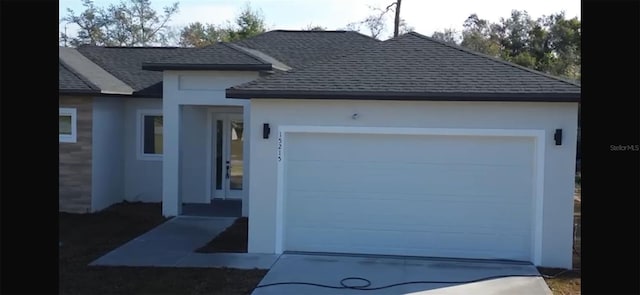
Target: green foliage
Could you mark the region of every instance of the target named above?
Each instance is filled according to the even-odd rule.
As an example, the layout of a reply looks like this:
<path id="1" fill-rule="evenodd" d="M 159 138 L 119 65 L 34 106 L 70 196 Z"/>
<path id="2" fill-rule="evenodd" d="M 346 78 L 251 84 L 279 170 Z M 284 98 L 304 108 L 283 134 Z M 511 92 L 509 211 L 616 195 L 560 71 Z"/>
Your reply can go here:
<path id="1" fill-rule="evenodd" d="M 217 42 L 228 42 L 235 41 L 252 37 L 262 33 L 267 30 L 265 23 L 264 17 L 259 10 L 253 10 L 247 2 L 243 9 L 236 17 L 233 22 L 228 22 L 224 25 L 204 24 L 197 22 L 184 27 L 180 32 L 180 45 L 187 47 L 202 47 L 211 45 Z"/>
<path id="2" fill-rule="evenodd" d="M 443 32 L 434 32 L 433 38 L 451 43 L 455 43 L 467 48 L 495 57 L 501 58 L 519 65 L 554 75 L 561 76 L 574 80 L 580 81 L 581 57 L 581 22 L 576 18 L 566 19 L 563 12 L 541 17 L 536 20 L 532 19 L 527 12 L 514 10 L 509 18 L 503 18 L 497 23 L 491 23 L 473 14 L 463 23 L 462 40 L 458 43 L 455 32 L 447 29 Z"/>
<path id="3" fill-rule="evenodd" d="M 76 37 L 67 36 L 66 32 L 61 34 L 61 39 L 65 41 L 65 45 L 68 41 L 71 45 L 76 46 L 82 44 L 88 44 L 97 45 L 102 44 L 107 35 L 105 31 L 110 21 L 106 18 L 106 14 L 104 9 L 94 5 L 93 1 L 89 0 L 82 0 L 82 4 L 85 10 L 79 14 L 76 15 L 74 11 L 70 9 L 67 9 L 68 16 L 62 18 L 62 21 L 78 25 L 80 28 Z"/>
<path id="4" fill-rule="evenodd" d="M 199 22 L 195 22 L 197 23 L 192 23 L 182 29 L 180 33 L 180 45 L 186 47 L 202 47 L 214 44 L 217 42 L 223 41 L 226 32 L 221 28 L 215 25 L 211 24 L 203 24 Z"/>
<path id="5" fill-rule="evenodd" d="M 236 17 L 235 22 L 235 28 L 231 26 L 227 26 L 227 41 L 234 41 L 249 38 L 260 34 L 266 32 L 266 27 L 263 15 L 260 11 L 256 11 L 252 10 L 249 4 L 247 3 L 241 13 Z"/>
<path id="6" fill-rule="evenodd" d="M 458 44 L 458 31 L 457 33 L 454 29 L 448 28 L 450 29 L 446 29 L 442 32 L 434 32 L 431 37 L 437 40 L 452 44 Z"/>
<path id="7" fill-rule="evenodd" d="M 308 27 L 302 28 L 303 31 L 326 31 L 327 29 L 328 28 L 318 25 L 316 25 L 310 24 L 306 26 Z"/>
<path id="8" fill-rule="evenodd" d="M 79 29 L 77 36 L 73 37 L 62 34 L 61 39 L 73 46 L 78 46 L 82 44 L 116 46 L 143 46 L 168 43 L 172 32 L 166 23 L 179 11 L 178 2 L 163 8 L 162 14 L 151 8 L 151 0 L 122 0 L 117 4 L 113 4 L 106 8 L 96 6 L 92 0 L 82 0 L 85 10 L 79 14 L 68 8 L 68 15 L 62 18 L 62 21 L 78 25 Z"/>

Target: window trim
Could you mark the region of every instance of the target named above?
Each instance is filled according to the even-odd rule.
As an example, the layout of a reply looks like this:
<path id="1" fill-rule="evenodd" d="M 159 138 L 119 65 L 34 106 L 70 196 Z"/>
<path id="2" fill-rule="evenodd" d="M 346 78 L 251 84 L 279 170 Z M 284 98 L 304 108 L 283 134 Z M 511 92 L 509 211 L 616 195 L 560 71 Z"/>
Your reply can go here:
<path id="1" fill-rule="evenodd" d="M 59 134 L 59 142 L 62 143 L 76 143 L 77 141 L 77 109 L 75 108 L 59 108 L 59 117 L 62 116 L 70 116 L 71 118 L 71 134 L 60 134 L 60 131 Z"/>
<path id="2" fill-rule="evenodd" d="M 142 110 L 138 110 L 136 118 L 137 132 L 136 136 L 137 146 L 136 145 L 137 152 L 137 156 L 138 160 L 162 161 L 163 157 L 163 154 L 148 154 L 144 152 L 144 120 L 145 116 L 163 116 L 162 110 L 158 109 L 146 109 Z M 163 125 L 163 141 L 164 139 L 164 123 Z"/>

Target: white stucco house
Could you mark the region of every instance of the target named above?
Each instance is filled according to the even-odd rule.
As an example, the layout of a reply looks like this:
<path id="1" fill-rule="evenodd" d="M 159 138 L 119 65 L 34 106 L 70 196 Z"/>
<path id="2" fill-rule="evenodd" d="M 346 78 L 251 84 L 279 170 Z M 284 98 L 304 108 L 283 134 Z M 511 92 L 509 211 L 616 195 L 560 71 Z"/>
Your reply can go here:
<path id="1" fill-rule="evenodd" d="M 572 259 L 573 198 L 580 85 L 412 33 L 381 42 L 353 32 L 275 31 L 233 43 L 221 43 L 202 49 L 166 49 L 166 56 L 137 60 L 138 72 L 161 76 L 161 99 L 109 97 L 123 104 L 118 119 L 123 130 L 134 129 L 138 135 L 122 141 L 123 166 L 119 173 L 122 200 L 137 196 L 144 201 L 162 201 L 164 216 L 181 216 L 184 203 L 210 203 L 215 197 L 242 200 L 242 215 L 249 217 L 249 253 L 280 253 L 287 251 L 427 256 L 528 261 L 539 266 L 570 268 Z M 110 48 L 79 48 L 82 53 L 99 65 L 114 67 L 99 56 Z M 145 134 L 155 130 L 145 115 L 160 116 L 161 143 Z M 161 153 L 147 153 L 146 144 L 161 146 Z M 127 75 L 112 68 L 110 72 L 124 81 Z"/>

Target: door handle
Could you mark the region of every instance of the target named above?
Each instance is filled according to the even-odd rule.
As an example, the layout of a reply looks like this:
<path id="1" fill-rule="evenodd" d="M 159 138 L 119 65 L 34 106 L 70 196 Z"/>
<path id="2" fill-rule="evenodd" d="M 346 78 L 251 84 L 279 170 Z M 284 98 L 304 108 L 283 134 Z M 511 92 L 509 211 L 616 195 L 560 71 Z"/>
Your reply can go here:
<path id="1" fill-rule="evenodd" d="M 226 163 L 226 178 L 229 179 L 230 177 L 230 164 L 228 160 Z"/>

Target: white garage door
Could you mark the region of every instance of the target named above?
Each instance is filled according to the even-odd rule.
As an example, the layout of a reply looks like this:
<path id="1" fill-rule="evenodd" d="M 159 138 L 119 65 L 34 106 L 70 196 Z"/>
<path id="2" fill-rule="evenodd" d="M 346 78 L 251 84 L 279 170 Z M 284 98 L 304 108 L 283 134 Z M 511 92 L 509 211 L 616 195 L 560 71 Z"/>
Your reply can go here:
<path id="1" fill-rule="evenodd" d="M 379 254 L 522 260 L 531 261 L 533 204 L 533 167 L 534 139 L 522 137 L 455 136 L 305 133 L 290 133 L 286 137 L 284 176 L 284 251 L 301 251 Z"/>

